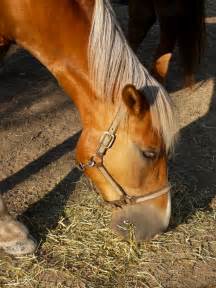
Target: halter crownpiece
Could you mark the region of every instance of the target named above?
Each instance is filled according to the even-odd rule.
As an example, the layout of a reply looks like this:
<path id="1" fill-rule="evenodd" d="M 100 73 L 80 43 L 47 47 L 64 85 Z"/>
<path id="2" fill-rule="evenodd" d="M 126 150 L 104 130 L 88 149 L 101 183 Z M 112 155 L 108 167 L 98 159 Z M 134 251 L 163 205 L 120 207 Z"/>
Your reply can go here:
<path id="1" fill-rule="evenodd" d="M 161 189 L 152 192 L 146 195 L 142 196 L 132 196 L 128 195 L 118 182 L 113 178 L 106 168 L 103 163 L 103 158 L 106 153 L 113 145 L 116 139 L 116 133 L 119 127 L 121 120 L 125 116 L 126 112 L 124 108 L 120 106 L 108 130 L 104 132 L 100 139 L 98 147 L 97 147 L 95 155 L 90 158 L 86 163 L 79 162 L 78 167 L 81 171 L 85 171 L 87 169 L 93 168 L 97 168 L 103 176 L 110 184 L 121 198 L 119 200 L 111 201 L 107 202 L 116 206 L 120 206 L 127 204 L 136 204 L 148 201 L 159 197 L 168 193 L 171 187 L 166 186 Z"/>

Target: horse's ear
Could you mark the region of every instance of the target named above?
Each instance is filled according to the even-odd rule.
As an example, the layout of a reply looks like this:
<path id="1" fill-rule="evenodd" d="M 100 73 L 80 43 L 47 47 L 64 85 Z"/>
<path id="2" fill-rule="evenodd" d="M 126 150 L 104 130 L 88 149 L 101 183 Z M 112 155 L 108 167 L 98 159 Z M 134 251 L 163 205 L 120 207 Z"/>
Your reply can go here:
<path id="1" fill-rule="evenodd" d="M 123 101 L 131 114 L 137 116 L 139 116 L 147 109 L 148 105 L 144 95 L 141 94 L 133 85 L 129 84 L 123 88 L 122 95 Z"/>

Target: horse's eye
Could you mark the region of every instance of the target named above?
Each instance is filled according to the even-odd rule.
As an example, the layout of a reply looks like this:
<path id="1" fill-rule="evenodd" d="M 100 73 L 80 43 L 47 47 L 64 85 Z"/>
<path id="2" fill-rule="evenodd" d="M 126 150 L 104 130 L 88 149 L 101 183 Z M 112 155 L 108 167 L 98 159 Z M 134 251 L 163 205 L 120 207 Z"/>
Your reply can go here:
<path id="1" fill-rule="evenodd" d="M 148 159 L 154 160 L 157 156 L 157 153 L 154 151 L 142 151 L 143 156 Z"/>

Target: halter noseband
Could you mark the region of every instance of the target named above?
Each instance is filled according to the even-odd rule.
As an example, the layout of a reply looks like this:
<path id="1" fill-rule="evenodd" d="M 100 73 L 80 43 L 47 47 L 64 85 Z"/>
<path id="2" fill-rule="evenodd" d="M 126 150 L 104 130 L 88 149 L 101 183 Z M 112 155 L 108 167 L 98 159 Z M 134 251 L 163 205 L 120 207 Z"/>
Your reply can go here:
<path id="1" fill-rule="evenodd" d="M 167 186 L 143 196 L 129 196 L 121 186 L 111 175 L 106 168 L 103 163 L 103 158 L 106 153 L 113 145 L 115 141 L 116 137 L 116 133 L 121 121 L 125 114 L 125 110 L 120 107 L 117 112 L 117 113 L 112 122 L 108 130 L 104 132 L 101 138 L 97 149 L 95 155 L 90 158 L 86 163 L 79 162 L 78 167 L 81 171 L 85 171 L 87 169 L 93 168 L 93 167 L 97 168 L 104 177 L 110 184 L 115 190 L 120 197 L 120 200 L 111 201 L 107 202 L 116 206 L 120 206 L 127 204 L 135 204 L 140 203 L 157 198 L 169 192 L 170 188 L 171 187 Z"/>

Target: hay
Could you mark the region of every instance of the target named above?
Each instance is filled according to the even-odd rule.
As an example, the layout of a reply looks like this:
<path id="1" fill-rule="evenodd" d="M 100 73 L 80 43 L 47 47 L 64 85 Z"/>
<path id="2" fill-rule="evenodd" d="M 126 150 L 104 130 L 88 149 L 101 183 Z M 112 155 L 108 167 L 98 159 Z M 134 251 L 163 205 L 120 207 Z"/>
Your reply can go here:
<path id="1" fill-rule="evenodd" d="M 110 216 L 110 210 L 103 203 L 99 197 L 94 194 L 85 178 L 81 178 L 77 184 L 75 196 L 71 197 L 64 210 L 65 215 L 59 220 L 56 228 L 49 231 L 45 239 L 34 256 L 19 257 L 15 259 L 2 253 L 0 265 L 0 281 L 1 287 L 99 287 L 177 287 L 170 285 L 165 286 L 166 280 L 170 283 L 178 283 L 178 287 L 185 287 L 181 282 L 185 277 L 189 277 L 183 267 L 185 263 L 192 267 L 201 263 L 213 263 L 216 259 L 216 238 L 212 233 L 215 223 L 216 211 L 198 211 L 185 223 L 151 241 L 137 245 L 134 241 L 125 242 L 117 238 L 109 228 Z M 175 206 L 181 205 L 183 194 L 179 197 L 178 191 L 188 193 L 187 189 L 179 183 L 174 192 L 179 198 Z M 39 225 L 36 232 L 45 230 L 40 214 L 33 217 L 32 224 Z M 176 223 L 181 222 L 180 215 L 174 218 Z M 60 193 L 56 198 L 57 204 L 61 197 Z M 179 274 L 175 274 L 178 267 Z M 169 266 L 170 272 L 166 273 Z"/>

